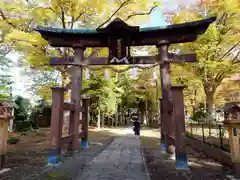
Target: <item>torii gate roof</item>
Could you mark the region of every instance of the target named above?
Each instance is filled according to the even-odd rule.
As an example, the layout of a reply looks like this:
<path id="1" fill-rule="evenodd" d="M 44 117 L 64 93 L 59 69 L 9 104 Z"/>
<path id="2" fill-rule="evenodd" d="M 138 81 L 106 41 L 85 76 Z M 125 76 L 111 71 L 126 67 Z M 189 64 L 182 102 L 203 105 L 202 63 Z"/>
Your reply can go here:
<path id="1" fill-rule="evenodd" d="M 108 40 L 110 35 L 118 33 L 118 34 L 127 35 L 130 37 L 130 46 L 157 45 L 161 40 L 165 40 L 172 44 L 173 43 L 178 43 L 191 42 L 196 40 L 198 35 L 204 33 L 210 24 L 216 20 L 216 17 L 212 17 L 207 19 L 179 24 L 169 25 L 161 27 L 153 27 L 141 28 L 138 26 L 130 26 L 120 19 L 118 18 L 111 22 L 108 26 L 104 28 L 95 29 L 87 28 L 73 29 L 69 29 L 46 27 L 39 27 L 35 29 L 41 34 L 44 39 L 48 41 L 51 46 L 56 47 L 71 47 L 77 44 L 80 44 L 86 47 L 108 47 Z"/>

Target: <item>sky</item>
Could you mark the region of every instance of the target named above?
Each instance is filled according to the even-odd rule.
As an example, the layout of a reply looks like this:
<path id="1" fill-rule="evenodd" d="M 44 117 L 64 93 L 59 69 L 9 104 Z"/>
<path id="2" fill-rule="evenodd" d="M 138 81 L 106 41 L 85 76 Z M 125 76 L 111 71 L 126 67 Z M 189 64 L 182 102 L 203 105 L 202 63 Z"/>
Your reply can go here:
<path id="1" fill-rule="evenodd" d="M 166 26 L 167 24 L 164 20 L 163 9 L 169 9 L 173 10 L 180 4 L 186 6 L 190 5 L 197 2 L 197 0 L 164 0 L 163 3 L 162 7 L 156 8 L 152 13 L 150 16 L 150 20 L 147 22 L 140 25 L 142 27 L 151 27 L 162 26 Z M 10 70 L 12 73 L 14 79 L 13 94 L 14 95 L 21 95 L 27 98 L 29 98 L 31 97 L 29 93 L 27 92 L 26 91 L 26 87 L 24 87 L 24 86 L 26 79 L 21 75 L 20 68 L 16 67 L 15 67 Z M 19 56 L 17 53 L 13 53 L 8 55 L 8 58 L 12 59 L 13 61 L 17 63 L 19 58 Z"/>

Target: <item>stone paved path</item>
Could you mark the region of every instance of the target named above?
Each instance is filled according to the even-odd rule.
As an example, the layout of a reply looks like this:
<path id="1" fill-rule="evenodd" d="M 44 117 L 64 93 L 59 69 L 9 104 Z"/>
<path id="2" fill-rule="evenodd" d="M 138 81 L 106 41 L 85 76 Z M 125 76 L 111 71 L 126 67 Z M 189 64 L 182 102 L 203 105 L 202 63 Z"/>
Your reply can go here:
<path id="1" fill-rule="evenodd" d="M 117 137 L 110 145 L 91 161 L 88 166 L 87 166 L 78 174 L 77 180 L 149 180 L 148 174 L 144 163 L 144 157 L 141 150 L 140 145 L 139 139 L 135 136 L 128 134 L 130 135 L 125 135 L 121 137 Z"/>

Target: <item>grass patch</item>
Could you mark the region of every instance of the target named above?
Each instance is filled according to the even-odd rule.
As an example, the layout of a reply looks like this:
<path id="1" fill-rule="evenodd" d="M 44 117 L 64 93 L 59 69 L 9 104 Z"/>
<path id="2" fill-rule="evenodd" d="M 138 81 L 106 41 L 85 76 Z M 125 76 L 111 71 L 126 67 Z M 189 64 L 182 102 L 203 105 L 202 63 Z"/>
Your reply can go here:
<path id="1" fill-rule="evenodd" d="M 47 180 L 70 180 L 69 176 L 68 178 L 67 175 L 65 173 L 61 172 L 52 172 L 48 174 L 47 178 L 44 179 Z"/>
<path id="2" fill-rule="evenodd" d="M 98 139 L 107 138 L 111 136 L 116 136 L 116 134 L 114 134 L 108 131 L 93 131 L 89 130 L 89 141 L 97 140 Z"/>
<path id="3" fill-rule="evenodd" d="M 160 140 L 159 138 L 149 137 L 140 136 L 140 142 L 142 146 L 146 149 L 150 149 L 159 148 L 160 146 Z"/>
<path id="4" fill-rule="evenodd" d="M 15 138 L 10 138 L 7 140 L 7 144 L 17 144 L 20 140 L 21 139 Z"/>

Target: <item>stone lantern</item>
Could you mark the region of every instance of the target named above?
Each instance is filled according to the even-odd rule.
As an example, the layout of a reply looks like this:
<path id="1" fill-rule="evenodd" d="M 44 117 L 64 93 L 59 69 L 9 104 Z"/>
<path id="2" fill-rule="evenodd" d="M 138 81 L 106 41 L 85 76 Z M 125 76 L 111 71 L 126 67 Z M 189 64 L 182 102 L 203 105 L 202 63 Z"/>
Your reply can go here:
<path id="1" fill-rule="evenodd" d="M 235 101 L 236 102 L 230 102 L 225 104 L 224 109 L 224 119 L 225 119 L 223 123 L 228 127 L 229 136 L 229 140 L 231 155 L 233 166 L 234 166 L 235 178 L 240 178 L 240 145 L 239 141 L 240 135 L 240 100 L 239 102 Z"/>
<path id="2" fill-rule="evenodd" d="M 6 157 L 5 159 L 5 157 L 7 144 L 8 132 L 8 125 L 9 121 L 13 118 L 12 113 L 13 107 L 2 105 L 4 104 L 0 104 L 0 171 L 4 166 Z"/>

